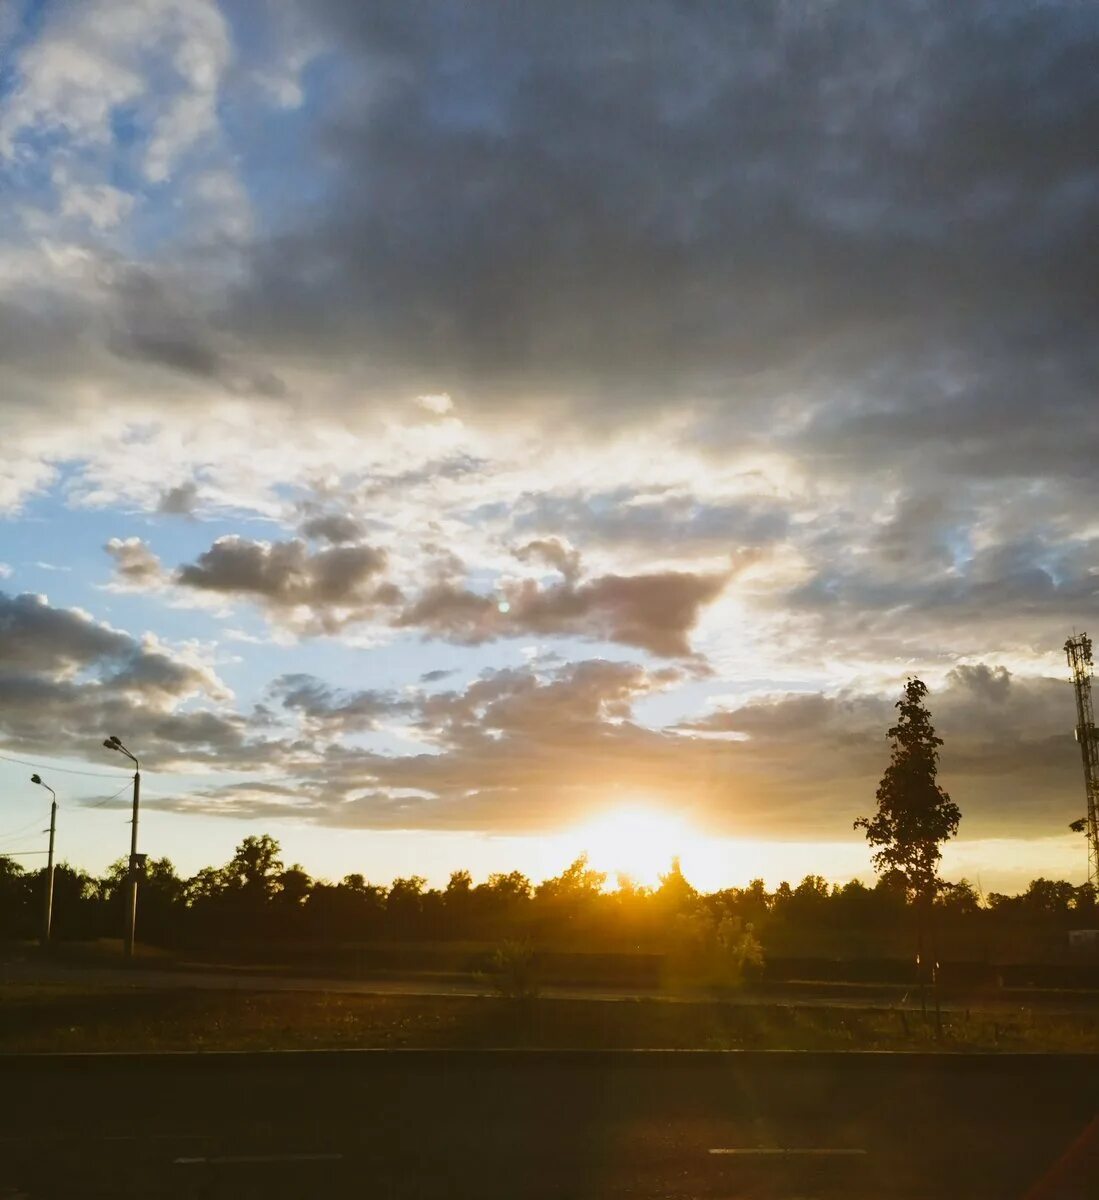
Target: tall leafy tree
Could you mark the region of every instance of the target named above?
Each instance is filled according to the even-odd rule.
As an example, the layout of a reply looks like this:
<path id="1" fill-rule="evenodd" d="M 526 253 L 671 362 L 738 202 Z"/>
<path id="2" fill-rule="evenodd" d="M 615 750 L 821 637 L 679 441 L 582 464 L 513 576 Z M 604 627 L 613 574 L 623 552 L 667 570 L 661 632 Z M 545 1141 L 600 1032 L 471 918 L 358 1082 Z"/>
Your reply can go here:
<path id="1" fill-rule="evenodd" d="M 896 707 L 900 717 L 887 733 L 891 741 L 891 759 L 876 792 L 877 809 L 873 816 L 856 819 L 855 828 L 864 830 L 869 844 L 876 849 L 872 858 L 879 873 L 900 872 L 916 904 L 918 949 L 921 988 L 924 980 L 924 937 L 929 907 L 938 888 L 938 870 L 943 843 L 957 833 L 961 811 L 937 782 L 939 748 L 944 742 L 937 736 L 924 700 L 929 691 L 921 679 L 910 678 Z"/>
<path id="2" fill-rule="evenodd" d="M 873 861 L 880 874 L 900 870 L 914 898 L 927 898 L 935 893 L 942 845 L 957 832 L 961 811 L 937 782 L 939 748 L 944 742 L 936 734 L 924 701 L 929 689 L 919 678 L 908 679 L 901 700 L 895 705 L 901 715 L 887 733 L 891 741 L 891 760 L 877 789 L 877 812 L 872 816 L 856 819 L 854 828 L 865 830 L 867 840 L 875 849 Z"/>
<path id="3" fill-rule="evenodd" d="M 222 871 L 229 888 L 236 889 L 253 902 L 262 904 L 271 899 L 278 891 L 279 880 L 284 868 L 279 856 L 280 848 L 278 841 L 267 834 L 246 836 L 235 850 L 233 857 Z"/>

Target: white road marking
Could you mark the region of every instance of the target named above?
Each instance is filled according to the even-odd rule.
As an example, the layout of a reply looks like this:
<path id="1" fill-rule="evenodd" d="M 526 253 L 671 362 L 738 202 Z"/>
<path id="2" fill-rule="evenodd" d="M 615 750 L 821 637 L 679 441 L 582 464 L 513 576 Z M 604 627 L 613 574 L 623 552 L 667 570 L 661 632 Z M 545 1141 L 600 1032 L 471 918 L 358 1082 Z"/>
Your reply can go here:
<path id="1" fill-rule="evenodd" d="M 264 1155 L 257 1154 L 245 1155 L 229 1155 L 190 1157 L 180 1157 L 173 1160 L 175 1165 L 222 1164 L 251 1164 L 297 1162 L 337 1161 L 344 1159 L 340 1153 L 284 1153 Z"/>
<path id="2" fill-rule="evenodd" d="M 737 1156 L 798 1156 L 821 1157 L 858 1157 L 867 1155 L 868 1151 L 861 1148 L 712 1148 L 707 1152 L 712 1155 Z"/>

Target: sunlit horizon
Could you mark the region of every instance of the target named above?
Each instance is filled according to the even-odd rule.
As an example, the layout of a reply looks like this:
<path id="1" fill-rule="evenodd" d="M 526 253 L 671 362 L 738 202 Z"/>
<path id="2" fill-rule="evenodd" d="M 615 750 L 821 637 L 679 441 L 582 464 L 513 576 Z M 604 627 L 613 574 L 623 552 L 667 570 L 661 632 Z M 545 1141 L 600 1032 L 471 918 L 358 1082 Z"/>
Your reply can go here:
<path id="1" fill-rule="evenodd" d="M 840 885 L 855 877 L 870 885 L 876 878 L 865 842 L 853 835 L 845 840 L 773 840 L 712 834 L 694 825 L 689 817 L 649 801 L 600 808 L 588 818 L 554 831 L 515 834 L 419 830 L 354 830 L 275 820 L 247 822 L 226 818 L 196 823 L 194 817 L 150 806 L 142 815 L 142 842 L 153 857 L 169 857 L 183 876 L 226 862 L 244 836 L 267 831 L 278 839 L 284 863 L 300 863 L 313 877 L 334 880 L 355 872 L 386 886 L 396 877 L 424 876 L 429 887 L 444 887 L 452 870 L 469 870 L 476 884 L 494 873 L 519 870 L 535 884 L 559 874 L 581 853 L 589 853 L 593 868 L 607 872 L 610 889 L 620 869 L 644 886 L 654 886 L 678 856 L 686 879 L 702 892 L 742 886 L 759 877 L 772 889 L 785 880 L 793 885 L 810 873 Z M 1083 839 L 1067 834 L 1036 839 L 960 839 L 945 846 L 942 873 L 947 880 L 967 878 L 983 891 L 1019 891 L 1039 875 L 1083 883 L 1087 875 Z M 68 802 L 62 785 L 58 832 L 58 859 L 98 874 L 124 854 L 129 837 L 125 809 L 88 808 Z M 40 822 L 25 803 L 12 823 L 29 827 L 4 850 L 31 851 L 13 856 L 28 869 L 40 867 L 44 842 L 34 832 L 48 821 L 48 808 L 30 783 Z M 633 843 L 618 845 L 619 834 L 633 830 Z"/>

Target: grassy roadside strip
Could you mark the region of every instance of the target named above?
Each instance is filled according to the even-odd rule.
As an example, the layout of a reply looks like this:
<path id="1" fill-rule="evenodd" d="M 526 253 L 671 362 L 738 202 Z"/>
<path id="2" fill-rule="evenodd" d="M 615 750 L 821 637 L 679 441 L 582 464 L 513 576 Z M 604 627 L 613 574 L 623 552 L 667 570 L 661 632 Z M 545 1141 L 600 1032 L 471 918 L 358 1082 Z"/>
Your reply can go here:
<path id="1" fill-rule="evenodd" d="M 288 992 L 142 991 L 107 988 L 76 991 L 68 987 L 11 985 L 0 988 L 0 1052 L 226 1050 L 380 1047 L 466 1048 L 499 1047 L 645 1049 L 713 1049 L 1019 1051 L 1099 1052 L 1099 1014 L 1051 1014 L 1029 1009 L 944 1014 L 943 1040 L 937 1041 L 933 1025 L 911 1012 L 875 1008 L 724 1005 L 716 1002 L 686 1005 L 657 1000 L 624 1001 L 610 1005 L 596 1001 L 547 998 L 518 1002 L 486 997 L 378 996 Z"/>

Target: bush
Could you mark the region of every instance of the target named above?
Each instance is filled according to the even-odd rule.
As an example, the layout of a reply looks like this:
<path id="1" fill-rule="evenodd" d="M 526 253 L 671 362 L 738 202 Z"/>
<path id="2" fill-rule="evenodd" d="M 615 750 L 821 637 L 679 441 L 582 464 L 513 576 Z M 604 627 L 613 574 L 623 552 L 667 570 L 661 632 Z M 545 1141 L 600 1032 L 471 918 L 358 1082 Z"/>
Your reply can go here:
<path id="1" fill-rule="evenodd" d="M 504 997 L 517 1000 L 534 998 L 539 994 L 534 949 L 528 941 L 504 941 L 494 949 L 491 957 L 488 975 L 493 987 Z"/>
<path id="2" fill-rule="evenodd" d="M 752 926 L 743 922 L 741 918 L 727 913 L 715 914 L 703 907 L 691 912 L 678 915 L 674 924 L 676 943 L 669 959 L 674 981 L 721 988 L 736 988 L 743 983 L 747 969 L 762 967 L 763 953 Z"/>

